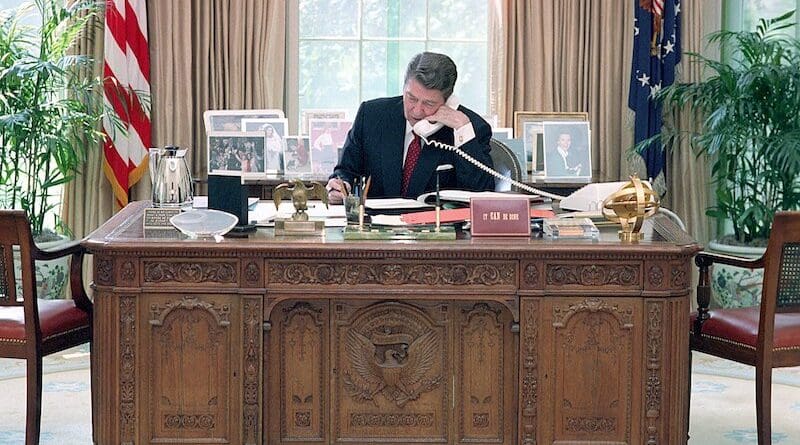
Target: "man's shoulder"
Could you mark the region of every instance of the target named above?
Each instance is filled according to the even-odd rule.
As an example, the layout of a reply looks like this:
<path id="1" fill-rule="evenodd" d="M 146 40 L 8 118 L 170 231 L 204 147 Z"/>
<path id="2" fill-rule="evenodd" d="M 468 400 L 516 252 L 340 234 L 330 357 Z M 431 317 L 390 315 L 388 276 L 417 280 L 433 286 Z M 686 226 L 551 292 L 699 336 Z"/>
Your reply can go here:
<path id="1" fill-rule="evenodd" d="M 371 109 L 378 108 L 383 108 L 394 105 L 402 104 L 402 96 L 396 96 L 392 97 L 385 97 L 373 99 L 368 100 L 363 102 L 362 107 Z"/>

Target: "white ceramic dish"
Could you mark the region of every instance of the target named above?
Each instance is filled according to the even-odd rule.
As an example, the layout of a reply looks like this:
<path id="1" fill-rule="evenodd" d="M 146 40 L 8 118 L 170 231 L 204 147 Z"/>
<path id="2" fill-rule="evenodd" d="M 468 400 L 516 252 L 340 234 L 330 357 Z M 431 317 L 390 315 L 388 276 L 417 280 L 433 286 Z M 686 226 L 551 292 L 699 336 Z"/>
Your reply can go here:
<path id="1" fill-rule="evenodd" d="M 170 223 L 183 233 L 192 238 L 198 238 L 211 237 L 218 238 L 230 231 L 238 223 L 238 218 L 231 214 L 222 211 L 209 209 L 196 209 L 181 213 L 170 218 Z"/>

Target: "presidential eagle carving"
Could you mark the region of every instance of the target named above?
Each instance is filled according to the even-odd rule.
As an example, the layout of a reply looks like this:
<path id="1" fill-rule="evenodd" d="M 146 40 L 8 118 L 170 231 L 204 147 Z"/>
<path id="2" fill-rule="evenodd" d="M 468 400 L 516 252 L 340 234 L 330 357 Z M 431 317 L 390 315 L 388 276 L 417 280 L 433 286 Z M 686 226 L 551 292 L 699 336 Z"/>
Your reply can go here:
<path id="1" fill-rule="evenodd" d="M 350 363 L 351 370 L 344 373 L 344 388 L 353 399 L 359 402 L 372 401 L 377 407 L 376 395 L 381 393 L 389 400 L 401 408 L 410 401 L 418 399 L 420 395 L 433 389 L 440 384 L 442 376 L 429 376 L 434 366 L 439 345 L 438 339 L 433 331 L 428 331 L 413 340 L 409 334 L 374 335 L 373 340 L 352 329 L 346 334 L 345 347 Z"/>
<path id="2" fill-rule="evenodd" d="M 309 198 L 314 199 L 320 199 L 327 208 L 328 204 L 328 199 L 327 191 L 323 185 L 317 182 L 312 182 L 310 187 L 306 187 L 302 180 L 298 179 L 294 179 L 291 186 L 287 183 L 279 184 L 273 191 L 273 200 L 277 209 L 280 205 L 283 199 L 287 198 L 287 195 L 291 197 L 296 212 L 292 215 L 292 221 L 308 221 L 309 218 L 306 212 L 308 209 L 307 202 Z"/>

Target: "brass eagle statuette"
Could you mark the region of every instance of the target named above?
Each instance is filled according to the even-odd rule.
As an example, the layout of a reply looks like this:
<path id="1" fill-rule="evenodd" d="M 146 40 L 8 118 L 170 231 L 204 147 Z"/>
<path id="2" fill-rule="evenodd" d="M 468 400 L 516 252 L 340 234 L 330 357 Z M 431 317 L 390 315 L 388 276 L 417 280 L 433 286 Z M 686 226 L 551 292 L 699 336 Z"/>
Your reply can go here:
<path id="1" fill-rule="evenodd" d="M 302 180 L 298 179 L 294 179 L 291 186 L 287 183 L 283 183 L 275 187 L 272 193 L 274 203 L 277 209 L 282 201 L 290 195 L 296 212 L 291 217 L 291 221 L 308 221 L 309 219 L 307 212 L 308 208 L 307 204 L 309 199 L 319 199 L 328 207 L 328 198 L 327 191 L 323 185 L 317 182 L 312 182 L 310 187 L 306 187 Z"/>

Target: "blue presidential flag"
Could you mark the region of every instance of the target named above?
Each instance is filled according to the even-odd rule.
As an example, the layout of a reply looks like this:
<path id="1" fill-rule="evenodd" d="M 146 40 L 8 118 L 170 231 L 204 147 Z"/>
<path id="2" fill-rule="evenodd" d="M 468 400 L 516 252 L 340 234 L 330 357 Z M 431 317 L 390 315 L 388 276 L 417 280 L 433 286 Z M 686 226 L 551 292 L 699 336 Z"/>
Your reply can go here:
<path id="1" fill-rule="evenodd" d="M 635 144 L 660 133 L 662 125 L 662 113 L 661 106 L 655 103 L 652 98 L 655 93 L 674 82 L 676 64 L 680 61 L 681 52 L 680 35 L 680 14 L 681 4 L 680 0 L 634 0 L 635 7 L 634 39 L 629 100 L 629 107 L 635 112 Z M 647 169 L 647 174 L 652 182 L 665 170 L 666 156 L 659 143 L 655 142 L 642 153 Z"/>

